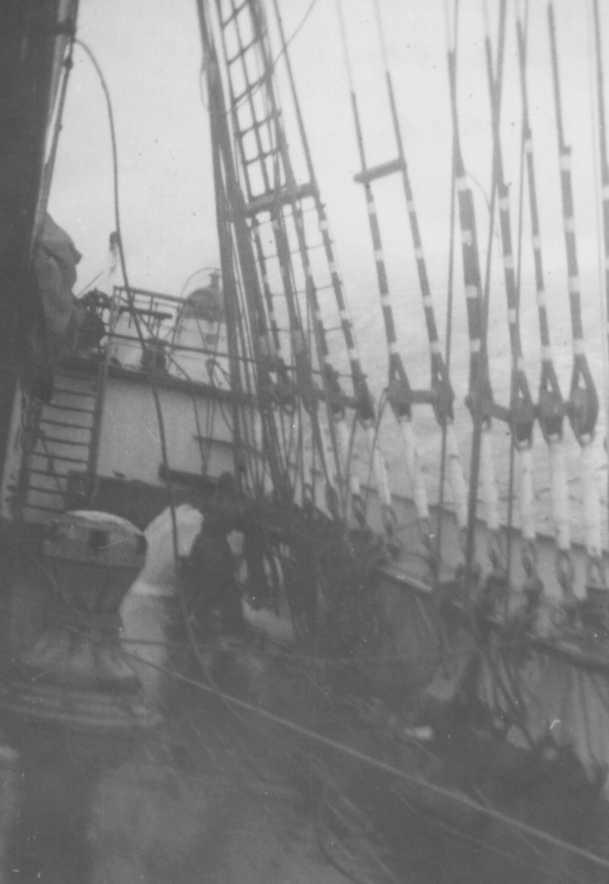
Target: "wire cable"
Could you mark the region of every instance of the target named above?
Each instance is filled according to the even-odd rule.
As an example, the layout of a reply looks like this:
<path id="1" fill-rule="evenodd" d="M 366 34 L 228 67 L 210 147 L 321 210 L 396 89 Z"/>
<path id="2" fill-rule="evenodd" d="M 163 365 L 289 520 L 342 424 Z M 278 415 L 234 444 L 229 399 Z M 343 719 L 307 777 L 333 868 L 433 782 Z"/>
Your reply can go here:
<path id="1" fill-rule="evenodd" d="M 609 859 L 560 838 L 468 796 L 449 788 L 408 773 L 392 764 L 277 714 L 171 669 L 145 660 L 138 655 L 122 650 L 123 655 L 153 668 L 199 690 L 203 693 L 220 698 L 228 705 L 280 727 L 307 740 L 402 781 L 414 787 L 423 788 L 432 794 L 479 813 L 495 821 L 553 847 L 562 850 L 609 872 Z"/>

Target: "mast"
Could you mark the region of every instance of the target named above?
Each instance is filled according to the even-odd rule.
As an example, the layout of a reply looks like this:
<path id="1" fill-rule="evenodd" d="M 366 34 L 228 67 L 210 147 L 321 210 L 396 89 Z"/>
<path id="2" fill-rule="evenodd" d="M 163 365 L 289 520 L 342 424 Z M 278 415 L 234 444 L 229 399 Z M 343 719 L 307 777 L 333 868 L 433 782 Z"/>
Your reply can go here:
<path id="1" fill-rule="evenodd" d="M 205 0 L 197 0 L 200 30 L 204 55 L 208 61 L 207 74 L 210 103 L 210 114 L 215 122 L 212 131 L 216 141 L 217 187 L 220 170 L 220 158 L 225 180 L 226 195 L 233 220 L 237 250 L 252 331 L 252 344 L 256 365 L 257 397 L 262 423 L 264 454 L 269 463 L 273 486 L 280 495 L 287 493 L 287 474 L 286 465 L 282 463 L 276 425 L 274 420 L 272 402 L 269 393 L 272 387 L 267 356 L 268 352 L 268 331 L 261 298 L 251 241 L 244 220 L 244 200 L 237 180 L 233 156 L 216 50 L 207 19 Z M 217 196 L 221 206 L 223 195 L 222 190 Z"/>

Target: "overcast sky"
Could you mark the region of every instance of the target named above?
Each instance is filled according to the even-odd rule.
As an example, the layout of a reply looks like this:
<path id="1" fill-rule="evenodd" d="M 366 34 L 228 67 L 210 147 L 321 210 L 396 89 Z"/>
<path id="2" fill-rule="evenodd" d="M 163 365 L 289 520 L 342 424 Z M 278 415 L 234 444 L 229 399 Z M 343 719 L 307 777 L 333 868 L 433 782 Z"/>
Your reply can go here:
<path id="1" fill-rule="evenodd" d="M 177 293 L 196 267 L 218 263 L 208 126 L 199 86 L 201 58 L 195 4 L 189 0 L 81 0 L 79 34 L 97 54 L 112 93 L 117 124 L 124 234 L 132 284 Z M 319 0 L 290 48 L 315 162 L 350 299 L 360 327 L 381 328 L 363 195 L 351 179 L 358 166 L 334 0 Z M 446 65 L 445 0 L 381 0 L 407 155 L 434 292 L 439 304 L 444 303 L 447 273 L 451 132 Z M 83 254 L 78 283 L 85 285 L 104 265 L 108 235 L 113 228 L 110 152 L 106 115 L 100 88 L 83 53 L 77 48 L 51 204 L 56 220 L 68 229 Z M 586 0 L 556 0 L 566 139 L 573 145 L 577 229 L 589 326 L 599 330 L 596 146 L 594 142 L 590 8 Z M 560 197 L 545 3 L 533 0 L 529 17 L 529 83 L 540 192 L 542 234 L 557 342 L 568 341 L 565 268 L 560 219 Z M 491 136 L 483 49 L 484 19 L 481 0 L 462 0 L 459 33 L 459 97 L 465 163 L 480 184 L 476 194 L 481 245 L 486 242 L 487 215 L 483 192 L 490 184 Z M 371 0 L 343 0 L 354 69 L 371 164 L 392 159 L 394 153 Z M 410 236 L 400 192 L 395 180 L 379 184 L 378 198 L 394 297 L 405 347 L 421 346 L 422 323 Z M 520 111 L 513 3 L 509 3 L 503 122 L 506 175 L 517 198 Z M 291 34 L 307 10 L 310 0 L 280 0 L 286 29 Z M 499 283 L 493 295 L 493 317 L 501 333 L 498 354 L 505 352 L 505 295 Z M 528 230 L 525 224 L 523 305 L 534 305 Z M 536 322 L 525 322 L 531 358 L 537 361 Z M 489 0 L 489 17 L 495 42 L 498 1 Z M 458 326 L 464 330 L 462 288 L 456 288 Z M 604 11 L 603 35 L 609 51 L 609 6 L 600 0 Z"/>

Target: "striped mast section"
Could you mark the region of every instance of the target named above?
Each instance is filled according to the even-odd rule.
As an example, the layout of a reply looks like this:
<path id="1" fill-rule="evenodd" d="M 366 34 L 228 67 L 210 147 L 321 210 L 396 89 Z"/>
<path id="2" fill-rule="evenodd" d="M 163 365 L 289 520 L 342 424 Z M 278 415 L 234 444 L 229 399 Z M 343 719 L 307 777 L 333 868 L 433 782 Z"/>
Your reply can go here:
<path id="1" fill-rule="evenodd" d="M 231 101 L 231 114 L 234 137 L 238 147 L 248 201 L 245 211 L 257 236 L 258 268 L 267 291 L 267 305 L 272 299 L 265 261 L 261 262 L 260 257 L 264 252 L 256 224 L 260 215 L 269 214 L 288 317 L 295 379 L 295 384 L 286 383 L 288 375 L 277 354 L 273 360 L 285 393 L 293 400 L 298 394 L 309 417 L 315 448 L 319 454 L 326 479 L 326 496 L 331 509 L 335 512 L 336 495 L 328 469 L 327 448 L 319 418 L 318 403 L 320 392 L 314 383 L 312 362 L 294 282 L 292 257 L 283 206 L 295 203 L 294 182 L 287 182 L 285 163 L 286 152 L 279 122 L 279 112 L 272 88 L 272 64 L 264 48 L 260 20 L 252 3 L 238 3 L 234 0 L 216 0 L 216 5 Z M 313 304 L 315 343 L 324 347 L 325 334 L 317 325 Z M 233 71 L 234 64 L 239 64 L 244 88 L 237 93 Z M 253 59 L 262 64 L 262 75 L 252 82 L 250 66 Z M 255 154 L 249 157 L 246 150 L 246 136 L 253 135 Z M 241 103 L 246 104 L 249 114 L 248 124 L 244 127 L 240 115 Z M 313 463 L 311 464 L 310 493 L 314 496 L 316 480 Z M 263 118 L 260 114 L 260 101 L 255 100 L 256 93 L 264 99 L 267 109 Z M 228 43 L 229 30 L 238 50 L 231 55 Z M 269 148 L 265 146 L 262 136 L 263 128 L 267 133 Z M 254 181 L 253 171 L 258 171 L 258 182 Z M 243 29 L 247 29 L 250 35 L 243 37 Z M 268 169 L 271 162 L 273 177 Z"/>
<path id="2" fill-rule="evenodd" d="M 465 558 L 465 580 L 467 586 L 474 575 L 475 535 L 478 485 L 480 481 L 485 507 L 485 519 L 489 535 L 488 551 L 493 565 L 497 565 L 499 524 L 498 495 L 492 451 L 491 418 L 498 410 L 494 403 L 489 376 L 487 350 L 482 341 L 485 331 L 479 253 L 473 195 L 466 173 L 461 146 L 458 113 L 455 33 L 447 54 L 454 151 L 454 171 L 457 195 L 469 343 L 469 376 L 467 404 L 472 415 L 473 429 Z"/>
<path id="3" fill-rule="evenodd" d="M 319 228 L 331 277 L 331 281 L 349 361 L 354 395 L 354 402 L 356 413 L 366 433 L 370 446 L 374 448 L 375 424 L 375 405 L 363 370 L 353 324 L 345 299 L 342 278 L 338 267 L 325 206 L 321 197 L 294 77 L 278 0 L 273 0 L 274 11 L 280 36 L 282 53 L 287 73 L 309 177 L 312 186 Z M 345 471 L 350 474 L 350 490 L 359 514 L 364 512 L 358 475 L 351 471 L 349 461 L 351 444 L 349 430 L 345 418 L 345 406 L 335 412 L 337 435 L 341 450 L 341 457 Z M 374 470 L 380 500 L 390 501 L 389 481 L 384 459 L 379 451 L 380 456 Z"/>
<path id="4" fill-rule="evenodd" d="M 349 53 L 345 23 L 341 0 L 335 0 L 350 94 L 351 105 L 361 170 L 354 179 L 364 187 L 371 239 L 373 248 L 379 294 L 381 303 L 385 336 L 389 359 L 387 397 L 402 433 L 406 449 L 406 462 L 416 507 L 418 521 L 422 537 L 431 549 L 432 532 L 427 494 L 424 478 L 420 475 L 422 462 L 411 425 L 411 407 L 414 402 L 431 402 L 432 397 L 429 391 L 415 391 L 411 388 L 399 351 L 390 291 L 378 215 L 371 181 L 395 170 L 395 163 L 368 168 L 366 158 L 361 120 Z"/>
<path id="5" fill-rule="evenodd" d="M 592 447 L 599 407 L 598 397 L 586 356 L 581 309 L 581 295 L 575 231 L 574 206 L 571 169 L 571 148 L 565 142 L 563 126 L 555 22 L 553 6 L 550 2 L 547 9 L 551 54 L 555 112 L 559 155 L 564 236 L 567 261 L 568 279 L 573 349 L 573 366 L 567 412 L 574 433 L 580 446 L 581 457 L 580 461 L 584 516 L 585 541 L 588 565 L 586 583 L 588 590 L 600 589 L 603 585 L 601 561 L 601 517 L 599 487 L 594 464 Z"/>
<path id="6" fill-rule="evenodd" d="M 217 164 L 216 175 L 224 174 L 224 192 L 229 204 L 240 269 L 252 333 L 252 343 L 255 366 L 257 400 L 261 417 L 264 455 L 269 464 L 271 479 L 276 492 L 282 496 L 288 492 L 287 466 L 282 461 L 281 452 L 273 410 L 273 406 L 269 392 L 272 385 L 265 353 L 268 334 L 252 246 L 246 222 L 245 201 L 237 177 L 223 88 L 216 49 L 207 15 L 205 0 L 197 0 L 198 17 L 204 57 L 208 59 L 207 76 L 210 101 L 210 112 L 214 125 L 214 136 L 217 140 L 218 149 L 217 158 L 221 163 Z"/>
<path id="7" fill-rule="evenodd" d="M 604 265 L 605 297 L 606 345 L 605 359 L 609 359 L 609 162 L 607 152 L 607 139 L 604 84 L 601 30 L 598 0 L 593 0 L 593 19 L 595 39 L 596 70 L 598 114 L 598 128 L 601 180 Z M 609 427 L 605 426 L 605 452 L 609 453 Z M 609 403 L 606 402 L 606 419 L 609 420 Z M 609 469 L 608 476 L 607 499 L 609 504 Z M 605 396 L 609 393 L 605 389 Z"/>
<path id="8" fill-rule="evenodd" d="M 571 551 L 571 532 L 569 506 L 569 496 L 563 426 L 565 407 L 554 363 L 548 318 L 537 193 L 533 135 L 530 121 L 527 76 L 527 46 L 522 19 L 517 15 L 516 27 L 521 91 L 523 138 L 528 188 L 532 245 L 541 352 L 541 367 L 538 396 L 537 415 L 542 432 L 549 449 L 551 498 L 552 512 L 557 548 L 557 574 L 566 600 L 573 598 L 574 569 Z"/>
<path id="9" fill-rule="evenodd" d="M 502 57 L 504 49 L 506 5 L 504 0 L 500 8 L 500 44 L 498 48 L 497 77 L 494 73 L 490 32 L 487 26 L 484 40 L 493 136 L 493 161 L 494 183 L 498 198 L 499 220 L 511 358 L 509 418 L 514 449 L 520 462 L 520 484 L 519 495 L 521 532 L 524 542 L 522 550 L 523 563 L 528 574 L 535 570 L 536 553 L 535 544 L 536 536 L 534 504 L 532 446 L 535 411 L 525 370 L 519 319 L 519 294 L 516 281 L 509 190 L 505 180 L 501 139 L 500 120 Z"/>
<path id="10" fill-rule="evenodd" d="M 405 154 L 404 143 L 398 112 L 392 75 L 390 69 L 386 41 L 379 0 L 373 0 L 388 99 L 398 154 L 396 168 L 401 177 L 416 263 L 431 358 L 431 388 L 433 395 L 432 403 L 437 421 L 446 433 L 446 451 L 448 462 L 448 472 L 458 525 L 463 537 L 467 524 L 467 490 L 454 425 L 454 394 L 443 355 L 438 330 L 416 206 Z M 412 435 L 410 420 L 401 422 L 402 433 Z M 414 439 L 405 438 L 407 450 L 416 451 Z M 422 471 L 412 464 L 411 474 L 420 476 Z"/>

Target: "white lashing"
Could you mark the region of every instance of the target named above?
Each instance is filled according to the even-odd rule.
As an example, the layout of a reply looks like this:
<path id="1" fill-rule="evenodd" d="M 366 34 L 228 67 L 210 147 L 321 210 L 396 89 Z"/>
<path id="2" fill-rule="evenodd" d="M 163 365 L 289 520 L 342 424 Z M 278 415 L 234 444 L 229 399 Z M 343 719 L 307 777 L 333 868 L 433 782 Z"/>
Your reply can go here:
<path id="1" fill-rule="evenodd" d="M 337 445 L 339 450 L 339 454 L 343 475 L 349 477 L 349 490 L 352 495 L 359 495 L 361 491 L 359 478 L 353 468 L 353 456 L 350 450 L 351 446 L 351 434 L 345 418 L 338 418 L 335 423 Z"/>
<path id="2" fill-rule="evenodd" d="M 448 423 L 446 429 L 446 450 L 448 478 L 452 493 L 456 516 L 458 525 L 461 530 L 465 530 L 467 526 L 468 510 L 467 487 L 464 476 L 462 466 L 455 429 L 453 423 Z"/>
<path id="3" fill-rule="evenodd" d="M 569 497 L 565 455 L 564 442 L 561 438 L 549 442 L 551 481 L 552 512 L 558 549 L 565 552 L 569 550 L 571 543 L 569 508 Z"/>
<path id="4" fill-rule="evenodd" d="M 583 502 L 583 510 L 585 541 L 588 555 L 593 558 L 600 557 L 602 549 L 601 528 L 600 478 L 595 460 L 593 448 L 591 444 L 581 446 L 580 462 Z"/>
<path id="5" fill-rule="evenodd" d="M 368 444 L 369 453 L 372 460 L 372 466 L 376 485 L 380 499 L 382 504 L 391 507 L 392 503 L 391 492 L 386 464 L 384 457 L 378 446 L 376 438 L 375 426 L 371 426 L 366 429 L 366 436 Z"/>
<path id="6" fill-rule="evenodd" d="M 399 421 L 400 430 L 404 444 L 406 464 L 409 476 L 410 484 L 418 518 L 422 521 L 429 521 L 429 510 L 424 463 L 415 436 L 411 420 L 404 418 Z"/>
<path id="7" fill-rule="evenodd" d="M 535 521 L 532 447 L 527 447 L 518 452 L 518 456 L 520 472 L 520 485 L 519 504 L 521 528 L 522 535 L 525 540 L 534 541 L 536 536 Z"/>
<path id="8" fill-rule="evenodd" d="M 492 429 L 490 426 L 485 425 L 482 429 L 481 436 L 480 459 L 480 482 L 487 526 L 490 532 L 498 532 L 500 527 L 499 508 L 499 497 L 497 483 L 495 474 Z"/>

